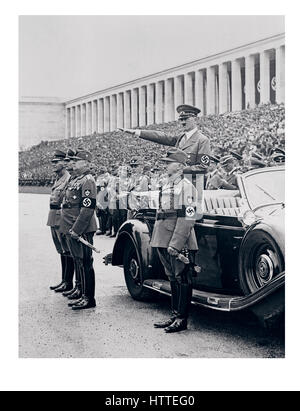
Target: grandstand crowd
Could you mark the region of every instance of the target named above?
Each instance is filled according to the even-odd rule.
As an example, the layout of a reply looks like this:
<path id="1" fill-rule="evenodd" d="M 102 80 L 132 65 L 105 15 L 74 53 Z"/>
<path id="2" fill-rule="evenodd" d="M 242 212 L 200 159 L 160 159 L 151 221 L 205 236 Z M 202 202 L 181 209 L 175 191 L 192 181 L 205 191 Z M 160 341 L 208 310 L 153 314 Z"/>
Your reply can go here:
<path id="1" fill-rule="evenodd" d="M 150 169 L 160 170 L 161 166 L 160 158 L 167 151 L 166 147 L 139 139 L 117 130 L 100 135 L 96 133 L 85 137 L 65 139 L 49 142 L 43 142 L 19 153 L 19 184 L 24 185 L 51 185 L 53 179 L 51 161 L 52 155 L 55 149 L 66 149 L 71 148 L 75 149 L 82 145 L 94 155 L 94 175 L 99 174 L 101 168 L 106 166 L 108 173 L 113 173 L 115 169 L 122 165 L 129 165 L 132 158 L 135 157 Z M 245 162 L 255 153 L 265 165 L 272 165 L 272 155 L 276 149 L 285 150 L 285 109 L 284 104 L 268 104 L 252 109 L 218 115 L 204 116 L 199 118 L 198 127 L 202 133 L 209 137 L 213 155 L 221 157 L 232 151 L 242 156 Z M 175 121 L 158 125 L 156 124 L 143 128 L 160 130 L 173 135 L 178 135 L 182 133 L 179 123 Z"/>

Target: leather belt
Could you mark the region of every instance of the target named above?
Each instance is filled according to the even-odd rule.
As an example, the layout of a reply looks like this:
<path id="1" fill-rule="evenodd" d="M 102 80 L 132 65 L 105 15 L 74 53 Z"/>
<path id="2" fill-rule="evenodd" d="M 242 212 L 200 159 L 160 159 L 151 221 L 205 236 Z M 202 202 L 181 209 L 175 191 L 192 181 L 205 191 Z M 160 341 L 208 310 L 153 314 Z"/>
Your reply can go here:
<path id="1" fill-rule="evenodd" d="M 59 205 L 50 204 L 50 210 L 60 210 L 61 208 L 61 206 Z"/>
<path id="2" fill-rule="evenodd" d="M 80 208 L 80 205 L 74 205 L 67 203 L 66 203 L 62 205 L 62 208 L 65 209 Z"/>
<path id="3" fill-rule="evenodd" d="M 185 217 L 185 210 L 180 209 L 182 210 L 178 210 L 163 212 L 157 212 L 156 220 L 162 220 L 166 219 L 171 218 Z"/>

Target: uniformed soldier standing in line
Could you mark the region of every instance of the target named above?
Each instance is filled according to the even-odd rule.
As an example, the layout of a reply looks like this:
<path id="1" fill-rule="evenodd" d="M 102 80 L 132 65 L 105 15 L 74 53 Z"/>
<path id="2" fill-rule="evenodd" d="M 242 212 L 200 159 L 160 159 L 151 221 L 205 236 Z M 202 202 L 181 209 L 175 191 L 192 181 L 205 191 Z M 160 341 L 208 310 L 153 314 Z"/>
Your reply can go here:
<path id="1" fill-rule="evenodd" d="M 70 291 L 66 291 L 61 294 L 71 300 L 76 300 L 81 296 L 81 292 L 77 291 L 82 289 L 81 284 L 80 272 L 78 270 L 75 263 L 70 251 L 65 234 L 61 233 L 62 245 L 65 253 L 70 256 L 73 260 L 73 264 L 75 269 L 75 283 L 74 287 Z M 66 192 L 67 187 L 71 184 L 73 179 L 76 178 L 76 173 L 73 167 L 73 162 L 72 158 L 76 155 L 76 151 L 72 150 L 73 149 L 68 149 L 67 154 L 65 160 L 64 160 L 66 164 L 66 168 L 70 175 L 70 179 L 68 185 L 66 186 L 64 196 Z M 73 283 L 73 276 L 68 279 L 67 283 Z"/>
<path id="2" fill-rule="evenodd" d="M 192 296 L 192 275 L 189 265 L 184 264 L 178 257 L 183 252 L 189 250 L 189 258 L 191 262 L 193 257 L 192 253 L 198 249 L 194 226 L 196 219 L 200 218 L 197 213 L 197 205 L 198 199 L 197 191 L 191 182 L 183 176 L 183 168 L 188 159 L 187 155 L 182 150 L 175 148 L 171 148 L 163 160 L 167 162 L 168 181 L 160 188 L 159 201 L 159 206 L 150 245 L 157 248 L 158 254 L 167 275 L 170 281 L 172 300 L 172 315 L 168 320 L 154 324 L 155 328 L 164 328 L 166 333 L 172 333 L 181 331 L 187 329 L 187 322 Z"/>
<path id="3" fill-rule="evenodd" d="M 100 167 L 100 174 L 96 180 L 97 192 L 97 207 L 96 212 L 99 222 L 99 228 L 96 233 L 96 235 L 104 235 L 106 232 L 108 216 L 108 198 L 107 187 L 109 180 L 109 175 L 106 167 Z"/>
<path id="4" fill-rule="evenodd" d="M 67 243 L 75 263 L 76 268 L 80 274 L 81 280 L 82 290 L 78 290 L 79 292 L 78 299 L 69 304 L 73 310 L 80 310 L 96 307 L 95 294 L 95 275 L 93 265 L 93 261 L 92 250 L 78 241 L 80 235 L 91 244 L 93 244 L 93 237 L 97 227 L 95 218 L 96 196 L 96 184 L 94 179 L 90 173 L 90 164 L 93 156 L 87 151 L 79 149 L 73 158 L 73 166 L 76 176 L 68 186 L 66 192 L 63 202 L 61 230 L 66 236 Z"/>
<path id="5" fill-rule="evenodd" d="M 50 202 L 50 207 L 47 224 L 50 227 L 53 241 L 57 251 L 60 254 L 62 271 L 62 280 L 58 285 L 49 287 L 50 289 L 59 292 L 67 291 L 69 289 L 68 278 L 73 276 L 74 268 L 73 259 L 63 250 L 61 235 L 59 231 L 59 228 L 61 220 L 61 205 L 63 198 L 65 188 L 67 185 L 70 178 L 70 174 L 66 169 L 64 161 L 66 154 L 60 150 L 56 150 L 52 160 L 54 172 L 56 173 L 56 178 L 51 191 Z"/>

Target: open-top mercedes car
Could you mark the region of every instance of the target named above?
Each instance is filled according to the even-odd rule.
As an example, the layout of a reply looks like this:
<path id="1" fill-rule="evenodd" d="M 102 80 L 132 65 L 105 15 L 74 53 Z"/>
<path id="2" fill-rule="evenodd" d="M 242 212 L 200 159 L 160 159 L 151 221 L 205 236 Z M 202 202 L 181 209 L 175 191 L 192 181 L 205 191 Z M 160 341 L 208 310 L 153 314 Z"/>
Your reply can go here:
<path id="1" fill-rule="evenodd" d="M 203 201 L 203 218 L 196 222 L 195 228 L 199 249 L 196 254 L 195 263 L 195 273 L 193 281 L 193 303 L 216 310 L 235 311 L 251 308 L 266 325 L 284 315 L 285 258 L 284 209 L 284 165 L 253 170 L 238 176 L 238 190 L 205 190 Z M 123 267 L 127 288 L 132 297 L 137 300 L 149 300 L 155 292 L 171 295 L 170 286 L 155 249 L 149 246 L 157 210 L 151 208 L 138 211 L 133 219 L 126 221 L 119 230 L 111 258 L 111 264 Z"/>

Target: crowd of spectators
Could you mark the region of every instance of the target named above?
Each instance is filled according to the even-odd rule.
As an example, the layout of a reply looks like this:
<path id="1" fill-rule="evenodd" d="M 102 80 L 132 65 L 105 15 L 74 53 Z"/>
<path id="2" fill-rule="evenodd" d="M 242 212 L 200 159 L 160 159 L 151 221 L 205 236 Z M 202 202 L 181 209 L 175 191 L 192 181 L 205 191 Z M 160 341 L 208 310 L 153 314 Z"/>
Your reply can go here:
<path id="1" fill-rule="evenodd" d="M 65 139 L 51 142 L 43 142 L 19 153 L 19 179 L 24 185 L 27 181 L 38 185 L 51 184 L 52 177 L 51 157 L 55 149 L 61 149 L 76 148 L 81 146 L 90 151 L 94 155 L 95 174 L 101 166 L 106 166 L 109 172 L 118 165 L 128 165 L 132 157 L 137 157 L 142 161 L 152 166 L 160 167 L 159 159 L 166 151 L 166 147 L 133 137 L 117 130 L 102 134 L 95 133 L 86 137 Z M 241 155 L 255 152 L 267 159 L 275 148 L 285 149 L 285 109 L 284 104 L 278 105 L 267 104 L 251 109 L 219 115 L 204 116 L 199 118 L 198 123 L 200 131 L 210 138 L 213 155 L 223 156 L 232 150 Z M 182 132 L 179 123 L 175 121 L 170 123 L 156 124 L 143 128 L 156 129 L 174 135 L 178 135 Z"/>

